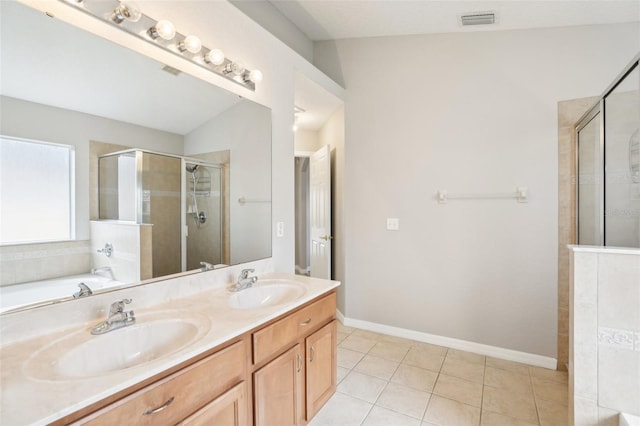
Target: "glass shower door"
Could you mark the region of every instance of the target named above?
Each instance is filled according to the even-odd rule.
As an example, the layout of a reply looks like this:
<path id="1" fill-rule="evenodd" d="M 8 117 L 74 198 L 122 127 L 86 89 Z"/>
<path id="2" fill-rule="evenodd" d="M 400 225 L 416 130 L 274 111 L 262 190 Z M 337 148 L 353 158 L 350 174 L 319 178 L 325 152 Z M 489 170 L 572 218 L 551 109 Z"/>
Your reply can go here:
<path id="1" fill-rule="evenodd" d="M 578 131 L 578 161 L 577 166 L 578 172 L 577 199 L 578 209 L 577 228 L 578 244 L 599 246 L 603 245 L 604 233 L 602 217 L 603 216 L 602 175 L 603 166 L 601 138 L 601 113 L 599 107 L 592 111 L 590 119 Z"/>
<path id="2" fill-rule="evenodd" d="M 640 92 L 640 71 L 637 64 L 616 87 L 605 98 L 605 226 L 606 230 L 605 245 L 623 247 L 640 247 Z"/>

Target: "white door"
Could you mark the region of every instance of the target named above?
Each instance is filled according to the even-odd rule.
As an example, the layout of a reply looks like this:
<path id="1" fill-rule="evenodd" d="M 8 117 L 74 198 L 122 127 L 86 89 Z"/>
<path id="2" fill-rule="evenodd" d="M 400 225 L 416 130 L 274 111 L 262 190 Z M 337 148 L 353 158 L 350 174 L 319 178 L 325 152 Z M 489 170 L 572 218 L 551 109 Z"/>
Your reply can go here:
<path id="1" fill-rule="evenodd" d="M 309 214 L 311 230 L 310 259 L 311 277 L 330 279 L 331 275 L 331 235 L 331 173 L 330 146 L 328 145 L 319 150 L 310 157 L 310 176 L 309 181 L 310 197 Z"/>

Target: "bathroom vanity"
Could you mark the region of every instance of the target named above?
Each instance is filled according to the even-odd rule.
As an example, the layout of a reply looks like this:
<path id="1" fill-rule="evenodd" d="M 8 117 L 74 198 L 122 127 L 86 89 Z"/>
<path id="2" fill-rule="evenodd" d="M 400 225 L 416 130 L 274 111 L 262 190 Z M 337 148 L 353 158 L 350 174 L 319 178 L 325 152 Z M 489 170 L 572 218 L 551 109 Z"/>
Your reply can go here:
<path id="1" fill-rule="evenodd" d="M 59 330 L 1 346 L 2 400 L 0 420 L 3 424 L 185 424 L 247 425 L 306 424 L 332 395 L 336 387 L 336 292 L 339 282 L 273 274 L 259 280 L 253 288 L 231 294 L 224 285 L 164 303 L 136 309 L 137 324 L 95 337 L 88 331 L 96 322 Z M 291 293 L 294 300 L 279 303 L 255 306 L 250 292 L 245 294 L 242 308 L 229 301 L 246 291 L 262 292 L 265 288 L 286 289 L 302 288 L 301 293 Z M 126 366 L 110 360 L 119 358 L 127 346 L 149 358 Z M 73 355 L 79 347 L 87 356 L 113 350 L 112 356 L 99 363 Z M 167 342 L 159 342 L 149 335 L 168 335 Z M 121 292 L 136 301 L 131 289 Z M 114 299 L 118 292 L 100 295 Z M 177 348 L 165 347 L 172 340 Z M 124 349 L 112 342 L 123 341 Z M 127 343 L 127 333 L 134 337 Z M 148 344 L 137 343 L 151 338 Z"/>

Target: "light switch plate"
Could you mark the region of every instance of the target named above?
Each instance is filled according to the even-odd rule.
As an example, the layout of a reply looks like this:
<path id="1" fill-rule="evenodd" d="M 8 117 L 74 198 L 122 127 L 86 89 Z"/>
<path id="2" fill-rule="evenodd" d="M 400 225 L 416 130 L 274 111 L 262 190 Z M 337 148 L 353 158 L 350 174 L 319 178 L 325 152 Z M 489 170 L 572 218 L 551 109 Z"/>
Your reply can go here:
<path id="1" fill-rule="evenodd" d="M 387 230 L 399 230 L 399 219 L 397 218 L 387 218 Z"/>
<path id="2" fill-rule="evenodd" d="M 283 237 L 284 235 L 284 222 L 277 222 L 276 227 L 276 236 L 279 237 Z"/>

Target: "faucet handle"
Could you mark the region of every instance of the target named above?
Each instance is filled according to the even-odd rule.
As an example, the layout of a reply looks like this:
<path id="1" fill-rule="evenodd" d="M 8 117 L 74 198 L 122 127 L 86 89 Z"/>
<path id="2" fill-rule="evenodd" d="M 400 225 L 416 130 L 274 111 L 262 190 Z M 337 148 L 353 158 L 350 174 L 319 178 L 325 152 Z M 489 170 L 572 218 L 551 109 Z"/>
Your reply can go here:
<path id="1" fill-rule="evenodd" d="M 132 299 L 122 299 L 111 304 L 110 310 L 111 314 L 123 313 L 124 309 L 124 305 L 132 302 Z"/>
<path id="2" fill-rule="evenodd" d="M 254 269 L 251 268 L 247 269 L 243 269 L 240 274 L 239 279 L 247 279 L 249 274 L 249 273 L 253 273 L 256 270 Z"/>

